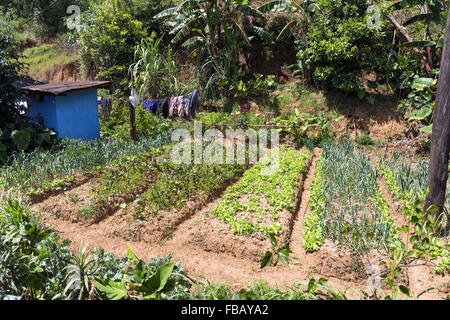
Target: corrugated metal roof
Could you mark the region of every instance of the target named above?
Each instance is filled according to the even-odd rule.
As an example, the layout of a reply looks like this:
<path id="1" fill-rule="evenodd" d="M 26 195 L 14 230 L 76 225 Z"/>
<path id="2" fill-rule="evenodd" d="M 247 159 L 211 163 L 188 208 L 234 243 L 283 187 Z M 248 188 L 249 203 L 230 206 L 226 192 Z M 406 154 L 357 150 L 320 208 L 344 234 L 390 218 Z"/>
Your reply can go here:
<path id="1" fill-rule="evenodd" d="M 111 81 L 78 81 L 74 82 L 65 82 L 37 85 L 23 87 L 22 90 L 27 93 L 38 93 L 58 95 L 63 95 L 68 92 L 76 90 L 80 90 L 90 88 L 106 87 L 112 83 Z"/>

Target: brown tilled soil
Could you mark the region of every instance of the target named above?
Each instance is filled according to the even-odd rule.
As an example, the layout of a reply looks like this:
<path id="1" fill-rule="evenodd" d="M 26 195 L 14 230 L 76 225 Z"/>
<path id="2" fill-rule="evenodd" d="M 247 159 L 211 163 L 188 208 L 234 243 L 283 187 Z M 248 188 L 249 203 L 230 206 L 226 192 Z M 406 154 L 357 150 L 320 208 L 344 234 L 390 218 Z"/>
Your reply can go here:
<path id="1" fill-rule="evenodd" d="M 77 222 L 83 220 L 81 215 L 77 212 L 87 205 L 88 205 L 90 200 L 93 199 L 94 195 L 92 191 L 97 184 L 96 179 L 94 179 L 80 184 L 74 188 L 55 193 L 53 197 L 51 194 L 46 194 L 44 198 L 35 201 L 32 207 L 33 211 L 42 212 L 53 215 L 63 221 L 70 220 L 73 222 Z"/>
<path id="2" fill-rule="evenodd" d="M 201 278 L 218 283 L 227 282 L 236 290 L 255 280 L 266 280 L 270 285 L 282 287 L 289 286 L 297 282 L 306 281 L 313 277 L 326 277 L 334 287 L 345 289 L 348 298 L 359 299 L 361 290 L 370 293 L 374 285 L 378 287 L 380 279 L 368 276 L 379 270 L 374 262 L 368 263 L 352 256 L 348 250 L 337 247 L 332 241 L 326 241 L 320 251 L 312 254 L 306 253 L 302 247 L 303 220 L 308 211 L 309 189 L 314 176 L 316 161 L 320 154 L 320 149 L 315 149 L 310 168 L 299 184 L 299 196 L 298 211 L 284 222 L 291 227 L 287 232 L 285 240 L 292 252 L 289 265 L 279 264 L 261 269 L 259 267 L 262 256 L 271 246 L 268 240 L 257 236 L 250 237 L 233 235 L 228 225 L 215 218 L 211 212 L 220 199 L 210 198 L 202 208 L 171 227 L 162 231 L 157 221 L 139 222 L 133 216 L 133 205 L 118 210 L 98 223 L 88 224 L 72 219 L 64 219 L 65 213 L 73 210 L 88 202 L 91 186 L 90 182 L 32 206 L 39 214 L 61 237 L 72 241 L 71 250 L 76 251 L 80 246 L 97 247 L 121 257 L 126 256 L 127 249 L 130 245 L 137 255 L 147 261 L 151 257 L 173 255 L 175 260 L 181 261 L 187 273 L 194 279 L 198 273 Z M 442 277 L 422 268 L 418 267 L 407 271 L 407 277 L 400 282 L 410 283 L 414 295 L 434 285 L 440 289 L 432 291 L 421 297 L 427 299 L 441 299 L 449 293 L 449 286 L 448 276 Z M 381 182 L 382 193 L 393 209 L 391 213 L 397 220 L 401 218 L 400 211 L 392 201 L 385 187 Z M 77 193 L 80 202 L 76 204 L 68 199 Z M 59 215 L 54 213 L 59 210 Z"/>

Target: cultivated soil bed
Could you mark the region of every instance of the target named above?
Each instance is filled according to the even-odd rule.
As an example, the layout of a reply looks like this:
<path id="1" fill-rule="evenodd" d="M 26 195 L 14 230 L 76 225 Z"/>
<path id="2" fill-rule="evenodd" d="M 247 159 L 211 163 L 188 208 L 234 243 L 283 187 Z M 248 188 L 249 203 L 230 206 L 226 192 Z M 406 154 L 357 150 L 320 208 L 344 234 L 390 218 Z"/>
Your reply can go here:
<path id="1" fill-rule="evenodd" d="M 306 170 L 299 176 L 294 214 L 287 211 L 279 213 L 279 219 L 283 227 L 282 232 L 278 239 L 280 245 L 286 243 L 291 251 L 289 265 L 280 263 L 260 269 L 260 262 L 265 252 L 271 249 L 270 240 L 259 232 L 250 235 L 235 235 L 228 224 L 219 219 L 211 213 L 222 200 L 224 188 L 211 196 L 201 195 L 186 204 L 185 208 L 162 213 L 147 221 L 139 221 L 134 216 L 134 204 L 128 204 L 126 208 L 116 208 L 114 213 L 95 223 L 87 223 L 81 219 L 75 219 L 77 210 L 89 202 L 96 181 L 92 180 L 73 189 L 68 190 L 33 205 L 33 208 L 44 221 L 64 239 L 69 239 L 73 242 L 70 247 L 75 253 L 81 246 L 102 248 L 119 258 L 125 256 L 128 246 L 132 247 L 136 254 L 147 261 L 150 257 L 163 256 L 173 253 L 175 260 L 180 260 L 189 276 L 219 283 L 225 282 L 237 290 L 256 280 L 263 280 L 274 286 L 284 287 L 316 277 L 326 277 L 334 288 L 346 289 L 346 296 L 351 299 L 360 299 L 360 290 L 372 294 L 373 287 L 379 285 L 380 279 L 371 277 L 377 270 L 375 261 L 367 262 L 356 259 L 347 249 L 338 247 L 328 239 L 317 253 L 306 253 L 302 246 L 303 219 L 308 214 L 309 188 L 315 172 L 315 163 L 320 154 L 320 150 L 316 148 L 306 166 Z M 405 270 L 400 283 L 410 286 L 412 294 L 417 294 L 430 287 L 437 288 L 422 296 L 421 299 L 443 299 L 450 293 L 449 275 L 437 275 L 431 268 L 418 267 Z M 398 224 L 402 224 L 400 208 L 392 200 L 381 180 L 381 191 L 391 207 L 391 213 Z M 381 286 L 382 291 L 389 293 L 388 288 Z M 75 194 L 79 202 L 73 201 Z"/>

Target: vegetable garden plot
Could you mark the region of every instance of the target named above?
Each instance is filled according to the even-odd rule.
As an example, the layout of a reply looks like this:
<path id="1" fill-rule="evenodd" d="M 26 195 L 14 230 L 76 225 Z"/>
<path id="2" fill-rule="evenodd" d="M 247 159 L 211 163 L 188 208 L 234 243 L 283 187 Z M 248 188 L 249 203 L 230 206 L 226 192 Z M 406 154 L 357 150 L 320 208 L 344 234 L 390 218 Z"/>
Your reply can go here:
<path id="1" fill-rule="evenodd" d="M 70 204 L 71 193 L 62 195 L 55 199 L 50 199 L 39 205 L 38 210 L 56 213 L 61 216 L 74 220 L 81 218 L 89 222 L 96 222 L 113 213 L 118 213 L 121 217 L 113 220 L 117 227 L 114 233 L 118 236 L 128 239 L 135 239 L 144 240 L 149 242 L 162 240 L 173 232 L 179 224 L 214 198 L 227 186 L 243 173 L 247 165 L 231 164 L 177 164 L 171 161 L 170 154 L 173 146 L 165 146 L 140 155 L 126 157 L 120 160 L 109 163 L 93 185 L 84 189 L 85 196 L 79 202 Z"/>
<path id="2" fill-rule="evenodd" d="M 428 163 L 425 161 L 419 161 L 416 165 L 412 165 L 404 161 L 398 154 L 394 154 L 394 156 L 391 160 L 383 159 L 379 159 L 379 166 L 388 187 L 389 191 L 394 199 L 402 204 L 405 212 L 405 217 L 414 227 L 414 233 L 411 239 L 420 235 L 427 234 L 427 231 L 422 229 L 417 222 L 423 220 L 423 212 L 417 208 L 425 197 L 423 190 L 427 189 L 428 169 Z M 440 267 L 435 268 L 436 272 L 443 272 L 445 268 L 448 272 L 450 269 L 450 248 L 443 246 L 450 241 L 449 228 L 449 217 L 443 216 L 441 233 L 439 237 L 432 236 L 428 238 L 430 253 L 430 259 L 438 259 L 437 263 Z M 447 190 L 445 206 L 448 208 L 450 203 L 450 189 Z"/>
<path id="3" fill-rule="evenodd" d="M 389 212 L 389 206 L 382 196 L 377 181 L 377 173 L 372 167 L 370 159 L 363 150 L 356 151 L 354 146 L 347 141 L 337 143 L 324 142 L 323 152 L 318 162 L 318 167 L 312 187 L 312 192 L 309 205 L 310 212 L 305 221 L 305 228 L 303 238 L 303 247 L 309 252 L 318 251 L 327 237 L 340 245 L 347 245 L 355 252 L 366 252 L 372 249 L 387 251 L 391 249 L 398 236 L 397 228 Z"/>
<path id="4" fill-rule="evenodd" d="M 0 189 L 6 190 L 12 187 L 23 191 L 27 191 L 30 196 L 40 196 L 46 193 L 64 188 L 77 186 L 87 181 L 92 173 L 100 171 L 105 164 L 126 157 L 145 153 L 154 148 L 161 147 L 170 143 L 170 135 L 166 134 L 152 139 L 142 139 L 136 144 L 120 140 L 98 140 L 86 142 L 76 141 L 68 141 L 49 150 L 38 149 L 29 154 L 19 153 L 11 160 L 11 164 L 0 168 Z"/>
<path id="5" fill-rule="evenodd" d="M 92 222 L 100 220 L 108 214 L 117 210 L 119 206 L 132 201 L 147 188 L 157 179 L 159 170 L 157 164 L 158 160 L 163 156 L 163 149 L 168 149 L 169 147 L 162 148 L 155 148 L 148 152 L 133 156 L 128 156 L 116 161 L 111 162 L 103 168 L 103 172 L 90 181 L 64 193 L 49 198 L 36 206 L 37 210 L 54 213 L 57 217 L 61 217 L 66 219 L 77 220 L 81 219 Z"/>
<path id="6" fill-rule="evenodd" d="M 406 159 L 403 159 L 398 153 L 394 153 L 390 160 L 386 158 L 380 160 L 380 166 L 383 170 L 383 173 L 391 172 L 395 182 L 399 187 L 402 193 L 411 197 L 415 195 L 420 195 L 423 191 L 427 189 L 429 164 L 427 160 L 420 160 L 413 164 Z M 450 179 L 447 184 L 447 188 L 445 205 L 447 209 L 450 209 Z"/>
<path id="7" fill-rule="evenodd" d="M 202 215 L 192 223 L 192 232 L 186 244 L 198 246 L 207 251 L 226 252 L 236 256 L 254 260 L 260 262 L 266 250 L 273 249 L 269 236 L 274 235 L 280 248 L 289 242 L 293 223 L 298 207 L 305 177 L 311 161 L 311 152 L 306 149 L 298 150 L 283 147 L 279 149 L 274 149 L 254 166 L 245 172 L 242 178 L 235 184 L 227 188 L 221 199 L 207 210 L 202 211 Z M 270 170 L 279 150 L 279 168 L 275 172 Z"/>
<path id="8" fill-rule="evenodd" d="M 234 182 L 236 178 L 240 176 L 245 169 L 247 165 L 229 164 L 192 164 L 188 165 L 166 162 L 162 164 L 163 169 L 159 180 L 137 198 L 136 203 L 129 211 L 133 219 L 129 226 L 129 231 L 140 240 L 150 242 L 159 241 L 170 236 L 177 227 L 181 223 L 191 216 L 219 195 L 225 187 Z"/>

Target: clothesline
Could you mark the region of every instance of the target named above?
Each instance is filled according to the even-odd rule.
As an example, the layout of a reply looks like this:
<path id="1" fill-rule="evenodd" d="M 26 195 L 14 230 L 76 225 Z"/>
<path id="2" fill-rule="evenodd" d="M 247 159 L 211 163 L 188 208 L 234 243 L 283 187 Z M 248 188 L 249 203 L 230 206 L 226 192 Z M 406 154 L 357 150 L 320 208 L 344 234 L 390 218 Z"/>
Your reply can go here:
<path id="1" fill-rule="evenodd" d="M 265 128 L 301 128 L 301 126 L 293 126 L 275 125 L 246 125 L 246 127 Z M 225 124 L 207 123 L 203 123 L 203 125 L 218 126 L 230 126 L 235 127 L 240 125 L 238 124 Z"/>
<path id="2" fill-rule="evenodd" d="M 181 118 L 185 118 L 190 116 L 195 119 L 195 112 L 200 106 L 198 95 L 198 91 L 194 89 L 194 91 L 184 95 L 180 96 L 162 99 L 144 100 L 143 103 L 143 108 L 150 111 L 154 114 L 161 114 L 165 118 L 177 116 Z"/>

